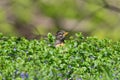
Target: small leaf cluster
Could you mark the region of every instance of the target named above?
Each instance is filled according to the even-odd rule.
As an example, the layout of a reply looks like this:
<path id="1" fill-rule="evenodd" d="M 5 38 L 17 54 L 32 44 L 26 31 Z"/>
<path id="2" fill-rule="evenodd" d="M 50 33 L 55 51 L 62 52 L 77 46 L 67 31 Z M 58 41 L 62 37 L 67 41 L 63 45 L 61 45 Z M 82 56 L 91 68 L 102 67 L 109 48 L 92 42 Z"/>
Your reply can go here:
<path id="1" fill-rule="evenodd" d="M 65 40 L 65 42 L 64 46 L 54 47 L 55 37 L 49 33 L 47 39 L 33 40 L 28 40 L 22 37 L 21 38 L 17 37 L 10 37 L 0 34 L 0 80 L 119 80 L 120 78 L 120 42 L 118 41 L 115 42 L 109 39 L 105 39 L 101 40 L 97 38 L 93 37 L 88 37 L 86 38 L 81 35 L 81 33 L 76 33 L 75 37 L 71 37 L 67 40 Z"/>

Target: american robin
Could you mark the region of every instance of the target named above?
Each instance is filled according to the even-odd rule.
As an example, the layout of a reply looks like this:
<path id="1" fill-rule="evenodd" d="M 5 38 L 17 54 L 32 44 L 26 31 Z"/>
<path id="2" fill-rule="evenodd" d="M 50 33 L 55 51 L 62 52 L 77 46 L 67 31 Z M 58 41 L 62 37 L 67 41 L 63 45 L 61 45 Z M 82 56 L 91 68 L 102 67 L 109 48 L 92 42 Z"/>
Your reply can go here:
<path id="1" fill-rule="evenodd" d="M 57 32 L 56 35 L 55 47 L 62 46 L 64 45 L 64 41 L 66 36 L 68 33 L 68 32 L 61 30 Z"/>

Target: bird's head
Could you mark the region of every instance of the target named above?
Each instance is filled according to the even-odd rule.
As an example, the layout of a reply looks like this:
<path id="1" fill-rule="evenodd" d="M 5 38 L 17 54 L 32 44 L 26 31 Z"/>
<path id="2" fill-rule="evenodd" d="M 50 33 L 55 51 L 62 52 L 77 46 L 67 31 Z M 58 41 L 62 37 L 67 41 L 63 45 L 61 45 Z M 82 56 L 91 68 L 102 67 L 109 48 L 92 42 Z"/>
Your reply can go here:
<path id="1" fill-rule="evenodd" d="M 65 39 L 66 35 L 68 35 L 68 32 L 61 30 L 56 33 L 56 38 L 57 40 L 61 40 L 61 41 Z"/>

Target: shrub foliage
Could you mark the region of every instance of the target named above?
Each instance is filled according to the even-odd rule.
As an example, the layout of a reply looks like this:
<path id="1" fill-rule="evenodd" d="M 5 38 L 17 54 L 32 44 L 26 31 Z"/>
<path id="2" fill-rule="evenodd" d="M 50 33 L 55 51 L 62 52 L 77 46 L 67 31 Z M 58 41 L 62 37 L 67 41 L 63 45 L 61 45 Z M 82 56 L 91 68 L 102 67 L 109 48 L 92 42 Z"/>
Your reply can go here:
<path id="1" fill-rule="evenodd" d="M 54 47 L 54 43 L 55 39 L 53 35 L 49 34 L 47 39 L 33 40 L 28 40 L 24 38 L 14 37 L 7 37 L 0 34 L 0 80 L 119 80 L 120 78 L 120 43 L 119 41 L 113 42 L 112 40 L 106 39 L 101 40 L 94 37 L 89 37 L 85 38 L 79 33 L 77 33 L 75 37 L 71 37 L 67 40 L 65 42 L 64 46 L 56 47 Z"/>

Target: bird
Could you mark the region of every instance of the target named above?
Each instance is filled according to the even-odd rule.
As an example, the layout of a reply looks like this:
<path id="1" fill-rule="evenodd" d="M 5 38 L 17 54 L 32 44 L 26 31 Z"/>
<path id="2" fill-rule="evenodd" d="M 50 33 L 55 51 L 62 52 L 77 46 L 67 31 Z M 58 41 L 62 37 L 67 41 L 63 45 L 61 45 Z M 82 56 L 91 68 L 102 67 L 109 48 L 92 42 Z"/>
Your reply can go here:
<path id="1" fill-rule="evenodd" d="M 67 34 L 68 36 L 68 32 L 63 30 L 59 30 L 61 31 L 57 31 L 55 37 L 56 35 L 55 46 L 56 47 L 63 46 L 64 45 L 64 41 Z"/>

